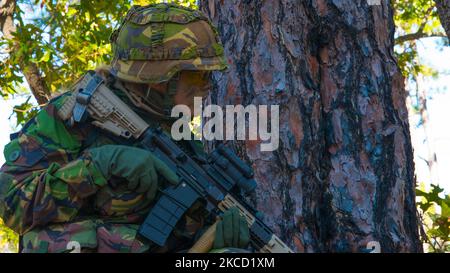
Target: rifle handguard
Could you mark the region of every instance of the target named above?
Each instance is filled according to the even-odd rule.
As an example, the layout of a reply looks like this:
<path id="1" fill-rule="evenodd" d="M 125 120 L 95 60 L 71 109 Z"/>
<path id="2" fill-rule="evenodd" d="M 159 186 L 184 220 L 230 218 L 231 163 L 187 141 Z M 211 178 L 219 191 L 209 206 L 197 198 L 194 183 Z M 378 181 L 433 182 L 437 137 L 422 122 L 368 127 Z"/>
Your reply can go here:
<path id="1" fill-rule="evenodd" d="M 169 187 L 163 190 L 161 196 L 139 229 L 139 234 L 158 245 L 163 246 L 184 213 L 199 199 L 207 201 L 210 212 L 218 210 L 223 212 L 232 207 L 237 207 L 249 226 L 251 243 L 259 253 L 294 253 L 261 219 L 257 218 L 255 209 L 244 200 L 234 197 L 235 193 L 229 192 L 236 186 L 244 191 L 253 190 L 257 183 L 253 179 L 252 170 L 236 156 L 225 149 L 220 149 L 219 160 L 212 160 L 205 166 L 199 165 L 192 159 L 168 136 L 163 133 L 157 128 L 153 128 L 131 109 L 92 73 L 87 73 L 83 79 L 77 85 L 76 89 L 57 113 L 65 121 L 72 125 L 77 122 L 83 122 L 87 112 L 92 119 L 92 124 L 125 139 L 134 139 L 139 141 L 142 148 L 151 151 L 183 179 L 183 183 L 175 187 Z M 189 251 L 189 253 L 203 253 L 208 252 L 212 249 L 215 237 L 216 225 L 215 223 L 200 238 Z"/>

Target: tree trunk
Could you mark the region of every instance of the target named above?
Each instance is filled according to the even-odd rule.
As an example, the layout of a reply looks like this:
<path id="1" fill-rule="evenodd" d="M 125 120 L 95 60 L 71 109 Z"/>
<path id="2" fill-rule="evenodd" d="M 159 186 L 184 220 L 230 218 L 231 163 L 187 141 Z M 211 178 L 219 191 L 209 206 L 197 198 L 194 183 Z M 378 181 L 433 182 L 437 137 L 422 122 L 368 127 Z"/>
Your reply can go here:
<path id="1" fill-rule="evenodd" d="M 435 0 L 436 5 L 439 17 L 442 25 L 446 32 L 448 38 L 449 37 L 450 39 L 450 0 Z"/>
<path id="2" fill-rule="evenodd" d="M 215 75 L 210 102 L 221 105 L 233 104 L 280 105 L 280 148 L 273 152 L 260 152 L 259 141 L 237 141 L 233 144 L 239 154 L 253 166 L 258 184 L 256 203 L 258 209 L 264 212 L 266 221 L 284 240 L 298 252 L 369 252 L 368 247 L 379 243 L 382 252 L 422 252 L 418 234 L 418 222 L 415 204 L 414 164 L 405 99 L 404 80 L 393 56 L 394 34 L 393 11 L 388 1 L 381 1 L 381 5 L 369 6 L 366 1 L 342 0 L 273 0 L 269 1 L 201 0 L 200 7 L 210 17 L 219 30 L 230 65 L 229 73 Z"/>
<path id="3" fill-rule="evenodd" d="M 39 104 L 45 104 L 50 96 L 50 91 L 44 80 L 41 75 L 39 69 L 35 63 L 28 63 L 21 62 L 19 65 L 21 70 L 27 81 L 33 95 L 36 99 Z M 9 39 L 13 39 L 13 33 L 17 30 L 13 19 L 16 6 L 16 0 L 0 0 L 0 30 L 3 34 L 5 38 Z M 10 49 L 11 52 L 14 52 L 14 49 Z"/>

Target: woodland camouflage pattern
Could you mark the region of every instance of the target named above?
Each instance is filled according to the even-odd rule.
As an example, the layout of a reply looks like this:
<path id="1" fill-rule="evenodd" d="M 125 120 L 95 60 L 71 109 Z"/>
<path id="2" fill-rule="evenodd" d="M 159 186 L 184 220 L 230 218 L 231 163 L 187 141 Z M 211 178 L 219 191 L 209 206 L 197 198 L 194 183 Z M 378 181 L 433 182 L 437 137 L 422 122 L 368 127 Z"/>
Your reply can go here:
<path id="1" fill-rule="evenodd" d="M 173 75 L 182 70 L 222 70 L 227 68 L 224 52 L 216 29 L 201 12 L 170 4 L 156 4 L 145 7 L 133 7 L 128 13 L 122 25 L 111 35 L 111 40 L 115 57 L 112 63 L 116 76 L 123 80 L 142 83 L 155 83 L 169 80 Z"/>
<path id="2" fill-rule="evenodd" d="M 0 214 L 6 225 L 23 236 L 23 252 L 67 252 L 67 243 L 71 241 L 79 242 L 83 251 L 114 252 L 137 252 L 150 251 L 154 252 L 179 251 L 189 248 L 198 231 L 203 229 L 202 223 L 211 223 L 193 208 L 183 220 L 166 246 L 162 248 L 153 246 L 136 238 L 137 229 L 152 205 L 145 197 L 145 193 L 137 193 L 128 189 L 125 183 L 108 183 L 91 161 L 88 149 L 108 144 L 118 144 L 115 137 L 103 134 L 93 126 L 88 124 L 73 128 L 67 127 L 57 114 L 58 110 L 71 93 L 69 92 L 52 101 L 32 119 L 4 149 L 6 162 L 0 170 Z"/>
<path id="3" fill-rule="evenodd" d="M 88 149 L 109 144 L 122 144 L 117 138 L 101 132 L 89 123 L 68 127 L 58 115 L 58 111 L 72 94 L 73 89 L 51 101 L 16 134 L 12 134 L 11 141 L 4 149 L 5 163 L 0 170 L 0 216 L 8 227 L 22 235 L 22 252 L 68 252 L 68 242 L 75 241 L 79 243 L 83 252 L 171 252 L 188 250 L 195 240 L 214 220 L 204 216 L 198 206 L 191 208 L 175 230 L 164 247 L 158 247 L 136 236 L 139 225 L 147 215 L 152 204 L 143 193 L 138 193 L 130 190 L 116 178 L 107 181 L 92 162 Z M 200 12 L 172 5 L 160 4 L 143 7 L 134 7 L 128 14 L 121 28 L 112 35 L 116 56 L 113 65 L 119 78 L 140 82 L 156 82 L 167 80 L 179 70 L 220 70 L 226 68 L 222 47 L 218 40 L 216 31 Z M 121 90 L 110 88 L 132 108 L 140 113 Z M 156 123 L 143 114 L 142 118 L 151 124 Z M 131 41 L 125 39 L 131 31 L 134 37 Z M 226 249 L 217 251 L 231 251 Z"/>

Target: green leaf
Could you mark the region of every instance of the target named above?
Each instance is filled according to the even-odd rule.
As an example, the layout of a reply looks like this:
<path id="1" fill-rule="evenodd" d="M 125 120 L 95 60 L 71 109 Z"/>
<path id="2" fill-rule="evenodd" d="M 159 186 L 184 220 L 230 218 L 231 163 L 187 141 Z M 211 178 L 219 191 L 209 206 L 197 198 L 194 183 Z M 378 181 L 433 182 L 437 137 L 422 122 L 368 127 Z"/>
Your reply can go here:
<path id="1" fill-rule="evenodd" d="M 84 63 L 86 63 L 86 58 L 81 55 L 78 55 L 75 57 Z"/>
<path id="2" fill-rule="evenodd" d="M 38 62 L 43 62 L 47 63 L 50 59 L 51 57 L 51 53 L 50 51 L 46 51 L 42 57 L 40 58 Z"/>

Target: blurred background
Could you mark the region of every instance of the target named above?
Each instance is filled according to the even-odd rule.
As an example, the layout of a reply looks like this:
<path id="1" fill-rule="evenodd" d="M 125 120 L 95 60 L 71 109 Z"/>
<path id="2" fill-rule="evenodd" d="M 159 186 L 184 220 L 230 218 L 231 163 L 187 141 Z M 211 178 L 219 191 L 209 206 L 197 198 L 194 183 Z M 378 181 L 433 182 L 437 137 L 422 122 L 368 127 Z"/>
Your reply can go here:
<path id="1" fill-rule="evenodd" d="M 164 1 L 131 1 L 122 0 L 111 3 L 107 1 L 46 1 L 42 0 L 24 1 L 16 1 L 19 11 L 14 18 L 18 31 L 10 37 L 0 33 L 0 142 L 2 149 L 9 141 L 9 134 L 17 131 L 35 113 L 39 105 L 26 80 L 25 66 L 38 67 L 48 83 L 48 91 L 54 93 L 63 90 L 86 70 L 110 61 L 109 33 L 117 23 L 119 17 L 133 4 L 145 4 Z M 414 157 L 417 182 L 418 208 L 423 222 L 422 233 L 425 250 L 429 252 L 438 252 L 449 251 L 450 175 L 450 49 L 444 29 L 441 25 L 434 0 L 397 0 L 392 2 L 395 7 L 396 39 L 395 53 L 405 77 L 412 143 L 414 148 Z M 0 219 L 0 252 L 17 252 L 17 236 L 3 225 Z M 11 38 L 17 43 L 14 55 L 6 50 L 14 43 L 5 38 Z M 191 1 L 174 1 L 190 7 L 196 7 L 196 0 Z M 0 164 L 4 163 L 3 153 L 0 154 Z M 58 73 L 51 73 L 57 69 Z"/>

